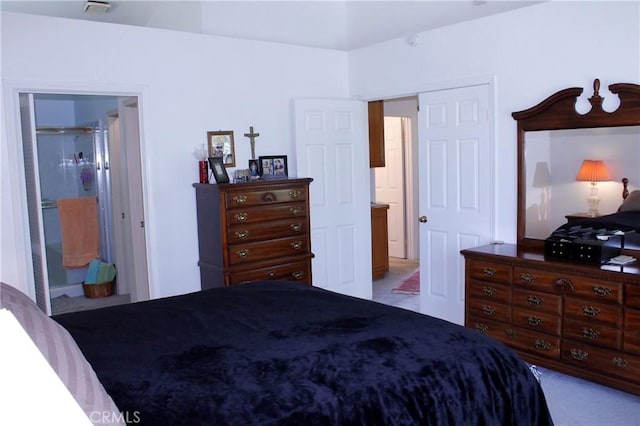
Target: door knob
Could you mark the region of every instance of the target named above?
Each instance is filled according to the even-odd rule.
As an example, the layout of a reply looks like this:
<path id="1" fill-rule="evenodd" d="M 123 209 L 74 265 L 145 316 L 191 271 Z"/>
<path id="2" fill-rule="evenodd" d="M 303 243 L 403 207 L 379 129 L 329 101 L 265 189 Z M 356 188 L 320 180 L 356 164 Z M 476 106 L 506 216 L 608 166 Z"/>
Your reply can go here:
<path id="1" fill-rule="evenodd" d="M 426 223 L 428 220 L 426 216 L 420 216 L 419 218 L 419 222 L 422 223 Z"/>

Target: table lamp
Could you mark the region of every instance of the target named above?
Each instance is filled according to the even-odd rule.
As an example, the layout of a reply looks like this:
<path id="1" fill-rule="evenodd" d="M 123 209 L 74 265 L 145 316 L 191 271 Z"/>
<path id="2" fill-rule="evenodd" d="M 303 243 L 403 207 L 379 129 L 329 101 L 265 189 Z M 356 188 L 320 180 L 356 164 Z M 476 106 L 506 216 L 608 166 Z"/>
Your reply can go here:
<path id="1" fill-rule="evenodd" d="M 588 216 L 594 217 L 599 215 L 598 208 L 600 200 L 598 193 L 597 183 L 601 181 L 607 181 L 611 180 L 609 172 L 602 160 L 584 160 L 581 165 L 576 177 L 576 181 L 587 181 L 591 183 L 591 189 L 587 200 L 589 207 Z"/>

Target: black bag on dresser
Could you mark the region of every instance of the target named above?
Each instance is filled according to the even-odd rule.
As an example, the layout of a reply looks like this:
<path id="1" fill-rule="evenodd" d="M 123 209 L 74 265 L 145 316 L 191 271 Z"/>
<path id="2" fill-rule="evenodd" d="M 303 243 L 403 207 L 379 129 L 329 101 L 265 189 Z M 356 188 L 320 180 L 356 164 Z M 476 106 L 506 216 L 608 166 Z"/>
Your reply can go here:
<path id="1" fill-rule="evenodd" d="M 544 249 L 544 253 L 546 257 L 559 258 L 579 262 L 598 264 L 606 262 L 612 258 L 621 254 L 624 234 L 614 230 L 614 231 L 603 229 L 595 230 L 592 228 L 584 228 L 580 226 L 576 226 L 568 229 L 558 229 L 550 236 L 545 240 Z"/>

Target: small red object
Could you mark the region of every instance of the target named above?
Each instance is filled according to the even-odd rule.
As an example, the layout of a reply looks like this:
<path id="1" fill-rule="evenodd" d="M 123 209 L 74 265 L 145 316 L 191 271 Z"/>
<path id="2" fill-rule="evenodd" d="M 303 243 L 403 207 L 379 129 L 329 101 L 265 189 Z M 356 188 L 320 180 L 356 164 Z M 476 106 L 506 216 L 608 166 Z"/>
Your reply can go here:
<path id="1" fill-rule="evenodd" d="M 200 183 L 209 183 L 208 176 L 208 164 L 206 160 L 203 160 L 199 161 L 199 179 Z"/>

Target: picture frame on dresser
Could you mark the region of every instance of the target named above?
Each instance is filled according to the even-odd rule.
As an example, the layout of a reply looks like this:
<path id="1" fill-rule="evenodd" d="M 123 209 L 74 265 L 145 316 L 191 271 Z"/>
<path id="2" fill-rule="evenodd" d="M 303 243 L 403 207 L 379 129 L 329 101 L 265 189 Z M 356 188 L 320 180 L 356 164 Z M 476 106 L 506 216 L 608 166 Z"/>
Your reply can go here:
<path id="1" fill-rule="evenodd" d="M 208 131 L 207 134 L 208 156 L 216 158 L 220 157 L 225 167 L 235 167 L 236 163 L 235 160 L 234 137 L 233 131 L 227 130 L 221 130 L 217 131 Z"/>
<path id="2" fill-rule="evenodd" d="M 264 179 L 288 179 L 287 155 L 276 155 L 274 156 L 260 156 L 259 161 L 261 177 Z"/>
<path id="3" fill-rule="evenodd" d="M 224 165 L 223 158 L 221 157 L 209 157 L 209 161 L 210 167 L 216 183 L 229 183 L 230 181 L 228 174 Z"/>

